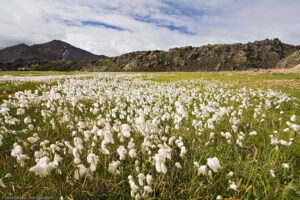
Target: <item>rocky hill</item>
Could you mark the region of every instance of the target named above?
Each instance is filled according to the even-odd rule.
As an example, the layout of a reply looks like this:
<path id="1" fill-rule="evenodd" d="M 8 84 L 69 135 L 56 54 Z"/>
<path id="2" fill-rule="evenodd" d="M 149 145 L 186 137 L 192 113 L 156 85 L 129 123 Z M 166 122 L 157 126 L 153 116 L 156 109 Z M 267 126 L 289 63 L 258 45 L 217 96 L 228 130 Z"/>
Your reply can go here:
<path id="1" fill-rule="evenodd" d="M 290 68 L 295 67 L 295 66 L 300 64 L 300 50 L 297 51 L 285 58 L 281 60 L 277 63 L 276 68 Z"/>
<path id="2" fill-rule="evenodd" d="M 296 51 L 299 47 L 283 43 L 278 39 L 268 40 L 256 41 L 252 43 L 243 44 L 239 43 L 235 44 L 225 44 L 207 45 L 200 47 L 191 47 L 191 46 L 179 48 L 174 48 L 167 51 L 146 51 L 134 52 L 111 58 L 101 59 L 94 63 L 93 62 L 93 67 L 98 69 L 100 71 L 208 71 L 231 70 L 242 70 L 252 68 L 273 68 L 276 66 L 277 62 Z"/>
<path id="3" fill-rule="evenodd" d="M 54 40 L 47 43 L 29 46 L 25 44 L 21 44 L 13 46 L 0 50 L 0 63 L 17 63 L 17 64 L 28 61 L 48 60 L 55 61 L 75 61 L 90 60 L 97 59 L 98 56 L 84 50 L 75 47 L 67 43 L 58 40 Z"/>
<path id="4" fill-rule="evenodd" d="M 278 39 L 266 40 L 251 42 L 244 44 L 239 43 L 233 44 L 223 44 L 207 45 L 199 47 L 190 47 L 192 46 L 171 49 L 168 51 L 141 51 L 133 52 L 114 57 L 96 56 L 85 51 L 75 48 L 70 48 L 69 44 L 59 41 L 54 41 L 41 45 L 34 45 L 30 47 L 22 45 L 7 48 L 6 51 L 14 52 L 11 57 L 14 58 L 18 56 L 27 61 L 23 62 L 18 62 L 7 64 L 0 64 L 0 68 L 10 70 L 15 69 L 20 66 L 24 67 L 28 67 L 33 70 L 54 70 L 69 71 L 73 70 L 96 71 L 209 71 L 232 70 L 263 69 L 276 68 L 278 62 L 292 54 L 296 51 L 300 50 L 300 46 L 296 46 L 283 43 Z M 37 52 L 36 57 L 29 53 L 30 51 Z M 21 49 L 23 53 L 20 54 L 18 49 Z M 1 61 L 1 53 L 3 49 L 0 53 L 0 63 Z"/>

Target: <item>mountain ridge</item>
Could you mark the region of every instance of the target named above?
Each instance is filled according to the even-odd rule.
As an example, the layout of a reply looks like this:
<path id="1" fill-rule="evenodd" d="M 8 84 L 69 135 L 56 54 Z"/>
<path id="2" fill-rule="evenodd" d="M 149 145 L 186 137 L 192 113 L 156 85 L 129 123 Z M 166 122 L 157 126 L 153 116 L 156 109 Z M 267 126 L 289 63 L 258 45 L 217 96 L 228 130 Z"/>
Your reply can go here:
<path id="1" fill-rule="evenodd" d="M 300 49 L 300 46 L 296 46 L 283 43 L 277 38 L 244 43 L 226 44 L 210 44 L 198 47 L 191 47 L 193 46 L 171 48 L 167 51 L 156 50 L 152 51 L 137 51 L 106 59 L 97 60 L 90 68 L 94 69 L 97 71 L 211 71 L 234 70 L 243 70 L 251 68 L 274 68 L 278 61 L 290 55 L 297 50 Z"/>
<path id="2" fill-rule="evenodd" d="M 19 67 L 27 67 L 33 70 L 49 70 L 70 71 L 74 70 L 93 71 L 184 71 L 218 71 L 229 70 L 264 69 L 275 68 L 278 62 L 300 49 L 300 46 L 298 46 L 282 43 L 279 39 L 275 38 L 245 43 L 223 44 L 209 44 L 198 47 L 189 46 L 172 48 L 167 51 L 160 50 L 146 51 L 137 51 L 123 54 L 119 56 L 112 57 L 92 55 L 91 59 L 82 59 L 74 52 L 69 56 L 70 53 L 66 49 L 73 47 L 72 49 L 80 49 L 62 41 L 56 40 L 39 45 L 28 46 L 24 44 L 17 45 L 14 47 L 27 50 L 21 55 L 32 60 L 16 60 L 12 63 L 4 64 L 0 64 L 0 68 L 7 70 L 15 70 Z M 29 50 L 37 53 L 34 59 Z M 1 52 L 4 50 L 0 50 L 0 63 L 1 61 Z M 54 51 L 51 49 L 59 49 Z M 80 55 L 82 55 L 82 51 L 87 52 L 82 50 Z"/>

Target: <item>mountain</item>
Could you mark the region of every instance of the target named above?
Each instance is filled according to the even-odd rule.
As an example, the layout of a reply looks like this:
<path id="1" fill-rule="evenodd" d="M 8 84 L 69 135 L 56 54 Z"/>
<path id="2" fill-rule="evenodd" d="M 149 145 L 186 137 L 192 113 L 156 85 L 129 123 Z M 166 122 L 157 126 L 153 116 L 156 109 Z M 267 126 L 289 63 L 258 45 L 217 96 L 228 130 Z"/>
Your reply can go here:
<path id="1" fill-rule="evenodd" d="M 93 60 L 98 58 L 98 56 L 86 51 L 59 40 L 54 40 L 47 43 L 29 46 L 25 44 L 21 44 L 13 46 L 0 50 L 0 63 L 14 63 L 14 62 L 18 63 L 26 61 L 47 60 L 77 61 L 86 60 Z"/>
<path id="2" fill-rule="evenodd" d="M 98 68 L 99 71 L 209 71 L 232 70 L 241 70 L 257 68 L 274 68 L 280 60 L 288 56 L 300 48 L 299 46 L 295 46 L 283 43 L 278 38 L 272 40 L 266 39 L 266 40 L 251 42 L 244 44 L 239 43 L 235 44 L 223 44 L 207 45 L 199 47 L 190 47 L 174 48 L 167 51 L 141 51 L 124 54 L 123 55 L 107 59 L 100 59 L 95 63 L 93 65 L 93 69 Z"/>
<path id="3" fill-rule="evenodd" d="M 12 63 L 16 61 L 18 61 L 18 59 L 26 60 L 30 60 L 41 59 L 41 55 L 39 55 L 32 49 L 28 46 L 25 44 L 20 44 L 18 45 L 13 46 L 3 49 L 4 50 L 0 50 L 0 62 L 3 63 Z"/>
<path id="4" fill-rule="evenodd" d="M 264 69 L 275 68 L 285 58 L 291 55 L 298 50 L 300 50 L 300 46 L 285 44 L 276 38 L 246 43 L 205 45 L 200 47 L 192 47 L 192 46 L 168 49 L 170 51 L 153 50 L 155 51 L 140 51 L 128 53 L 114 57 L 98 56 L 72 46 L 64 42 L 56 40 L 44 44 L 29 46 L 22 44 L 7 48 L 0 51 L 0 69 L 9 70 L 15 70 L 19 67 L 27 67 L 33 70 L 41 70 L 45 71 L 49 70 L 68 71 L 76 70 L 89 71 L 214 71 L 231 70 Z M 15 62 L 3 64 L 3 60 L 7 62 Z M 280 66 L 286 66 L 281 64 Z"/>

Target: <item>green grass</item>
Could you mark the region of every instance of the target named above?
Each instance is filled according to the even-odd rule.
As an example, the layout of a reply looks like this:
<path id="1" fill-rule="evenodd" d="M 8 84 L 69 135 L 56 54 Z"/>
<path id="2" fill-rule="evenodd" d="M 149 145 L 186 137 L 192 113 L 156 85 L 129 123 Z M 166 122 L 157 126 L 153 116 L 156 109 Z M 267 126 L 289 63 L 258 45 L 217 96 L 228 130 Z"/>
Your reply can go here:
<path id="1" fill-rule="evenodd" d="M 139 73 L 144 80 L 149 79 L 153 81 L 143 85 L 145 92 L 155 84 L 166 87 L 170 84 L 174 84 L 174 88 L 187 88 L 201 93 L 208 90 L 203 83 L 192 84 L 189 80 L 200 80 L 213 81 L 217 84 L 217 88 L 222 88 L 226 91 L 231 89 L 234 94 L 239 94 L 241 88 L 245 86 L 254 90 L 261 88 L 265 90 L 269 88 L 287 93 L 295 98 L 290 102 L 283 103 L 280 109 L 285 113 L 280 115 L 273 105 L 270 109 L 263 108 L 260 116 L 265 113 L 266 117 L 263 122 L 253 120 L 254 107 L 250 107 L 248 111 L 244 111 L 241 120 L 237 133 L 233 133 L 228 116 L 214 126 L 216 135 L 213 143 L 206 146 L 211 130 L 205 129 L 199 137 L 196 130 L 190 126 L 195 118 L 189 110 L 189 119 L 184 119 L 179 130 L 172 130 L 170 134 L 162 133 L 166 136 L 182 136 L 185 147 L 189 150 L 183 160 L 179 156 L 180 151 L 177 147 L 172 154 L 172 160 L 167 162 L 168 174 L 157 173 L 152 165 L 147 160 L 147 156 L 139 151 L 137 159 L 141 161 L 140 170 L 146 174 L 151 173 L 154 177 L 153 192 L 148 199 L 215 199 L 219 194 L 226 198 L 249 199 L 300 199 L 299 179 L 300 171 L 300 145 L 299 134 L 292 131 L 284 134 L 282 130 L 287 127 L 285 123 L 293 113 L 298 117 L 295 123 L 300 124 L 300 113 L 299 76 L 292 74 L 279 75 L 273 74 L 219 73 L 179 73 Z M 43 178 L 27 171 L 36 164 L 33 159 L 28 160 L 23 168 L 16 163 L 16 159 L 9 155 L 13 144 L 18 140 L 20 144 L 37 131 L 42 140 L 47 139 L 54 143 L 56 141 L 72 141 L 71 132 L 77 128 L 69 128 L 68 125 L 77 126 L 79 117 L 81 121 L 90 122 L 98 122 L 97 117 L 111 112 L 117 103 L 116 98 L 103 102 L 104 109 L 98 111 L 96 116 L 89 111 L 96 99 L 81 99 L 74 108 L 69 102 L 52 99 L 53 107 L 49 108 L 44 104 L 31 104 L 26 108 L 24 116 L 17 116 L 13 101 L 10 105 L 10 116 L 17 118 L 22 122 L 27 115 L 36 120 L 31 123 L 36 127 L 32 131 L 23 123 L 8 125 L 4 123 L 4 117 L 0 115 L 0 133 L 4 135 L 4 142 L 0 149 L 0 176 L 8 188 L 0 188 L 0 197 L 25 196 L 53 196 L 58 199 L 61 195 L 66 199 L 130 199 L 130 189 L 127 178 L 129 174 L 136 176 L 134 160 L 127 156 L 120 167 L 120 176 L 114 175 L 107 171 L 107 167 L 110 162 L 118 159 L 118 155 L 115 151 L 109 157 L 99 153 L 99 163 L 92 179 L 86 178 L 77 181 L 73 179 L 74 167 L 72 156 L 60 154 L 64 159 L 59 165 L 62 174 L 57 174 L 54 169 L 47 177 Z M 33 91 L 37 89 L 41 92 L 46 92 L 50 89 L 41 89 L 42 82 L 27 82 L 16 85 L 11 82 L 0 84 L 0 102 L 18 91 L 29 90 Z M 215 156 L 219 158 L 222 168 L 218 173 L 214 173 L 212 178 L 198 175 L 192 162 L 197 161 L 202 165 L 206 163 L 206 159 Z M 247 133 L 255 129 L 259 134 L 252 137 L 246 137 L 241 148 L 236 145 L 228 145 L 226 141 L 219 133 L 228 131 L 232 133 L 232 143 L 235 144 L 239 131 Z M 278 130 L 280 139 L 288 140 L 290 137 L 294 137 L 294 144 L 290 147 L 279 146 L 278 152 L 274 145 L 270 145 L 270 136 L 274 130 Z M 156 95 L 161 95 L 158 91 L 151 93 L 155 100 L 148 106 L 152 106 L 161 101 L 175 110 L 174 105 L 168 101 L 167 97 L 156 99 Z M 137 149 L 140 149 L 144 139 L 137 130 L 132 132 Z M 34 152 L 40 149 L 38 144 L 27 148 L 23 147 L 24 153 L 32 157 Z M 67 75 L 70 73 L 42 72 L 27 72 L 36 76 L 55 75 Z M 85 148 L 82 154 L 82 163 L 89 166 L 86 160 L 87 150 L 90 146 L 90 142 L 84 142 Z M 229 180 L 233 181 L 239 186 L 237 191 L 227 190 Z M 239 103 L 232 101 L 228 103 L 222 102 L 223 107 L 233 106 L 237 111 Z M 131 103 L 125 95 L 119 98 L 127 109 Z M 290 82 L 279 86 L 276 81 L 286 80 L 295 82 L 296 87 Z M 290 170 L 284 170 L 280 165 L 284 162 L 290 163 Z M 25 76 L 22 72 L 6 72 L 2 75 L 18 75 Z M 254 106 L 261 100 L 257 97 L 251 97 L 250 101 Z M 45 121 L 41 115 L 42 110 L 49 111 L 49 116 Z M 163 122 L 163 126 L 169 125 L 174 128 L 174 120 Z M 115 136 L 115 145 L 108 145 L 110 147 L 119 145 L 123 143 Z M 177 169 L 173 166 L 178 160 L 181 164 L 183 169 Z M 103 84 L 116 79 L 110 79 L 100 78 Z M 60 122 L 66 114 L 71 118 L 65 122 Z M 229 171 L 234 171 L 234 177 L 230 178 L 226 175 Z M 4 128 L 17 131 L 17 135 L 7 132 Z M 275 170 L 276 178 L 270 176 L 270 169 Z M 12 178 L 2 178 L 8 173 L 12 173 Z M 208 98 L 212 98 L 217 91 L 212 91 Z M 197 98 L 192 98 L 195 104 L 200 104 Z M 55 87 L 57 83 L 53 82 L 47 86 Z M 155 115 L 151 112 L 147 117 L 150 119 Z M 107 89 L 117 90 L 117 85 Z M 88 91 L 93 90 L 94 85 L 90 85 Z M 54 118 L 55 128 L 50 122 Z M 121 123 L 126 123 L 126 119 L 120 119 Z M 194 110 L 194 103 L 188 109 Z M 97 148 L 100 149 L 100 143 L 96 143 Z M 82 110 L 77 106 L 82 103 Z M 145 105 L 137 103 L 141 108 Z M 62 89 L 57 92 L 63 94 Z M 281 117 L 283 122 L 277 120 Z M 84 85 L 78 85 L 79 89 Z M 78 135 L 83 136 L 82 131 Z M 234 84 L 228 86 L 229 82 Z M 129 80 L 127 84 L 132 84 Z M 164 109 L 162 105 L 159 109 Z M 134 110 L 134 114 L 138 112 Z"/>
<path id="2" fill-rule="evenodd" d="M 161 81 L 182 80 L 191 80 L 198 79 L 211 80 L 232 81 L 242 81 L 246 80 L 248 82 L 258 81 L 265 80 L 289 80 L 296 79 L 300 81 L 299 74 L 278 74 L 266 73 L 246 72 L 161 72 L 157 73 L 147 73 L 147 75 L 155 75 L 155 76 L 154 80 Z M 144 74 L 146 73 L 141 73 Z"/>

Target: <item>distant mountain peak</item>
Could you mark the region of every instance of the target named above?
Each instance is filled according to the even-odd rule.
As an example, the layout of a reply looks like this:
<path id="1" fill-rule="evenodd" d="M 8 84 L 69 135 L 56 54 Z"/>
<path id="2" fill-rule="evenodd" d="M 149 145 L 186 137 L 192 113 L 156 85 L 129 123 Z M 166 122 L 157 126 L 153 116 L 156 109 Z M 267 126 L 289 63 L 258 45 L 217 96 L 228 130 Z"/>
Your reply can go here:
<path id="1" fill-rule="evenodd" d="M 53 40 L 44 44 L 59 44 L 73 46 L 71 45 L 70 44 L 60 40 Z"/>
<path id="2" fill-rule="evenodd" d="M 24 43 L 19 44 L 14 46 L 21 46 L 19 47 L 23 46 L 27 47 L 29 46 Z"/>
<path id="3" fill-rule="evenodd" d="M 2 50 L 8 49 L 6 50 L 11 49 L 16 49 L 25 48 L 29 48 L 29 46 L 23 43 L 15 45 L 8 47 L 7 47 Z M 1 49 L 0 52 L 2 51 Z"/>
<path id="4" fill-rule="evenodd" d="M 23 43 L 16 45 L 0 50 L 0 63 L 12 63 L 18 60 L 28 61 L 37 60 L 57 60 L 72 61 L 89 60 L 93 60 L 98 58 L 98 56 L 82 49 L 73 46 L 63 41 L 59 40 L 53 40 L 46 43 L 29 46 Z"/>

